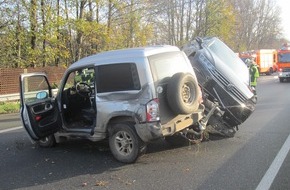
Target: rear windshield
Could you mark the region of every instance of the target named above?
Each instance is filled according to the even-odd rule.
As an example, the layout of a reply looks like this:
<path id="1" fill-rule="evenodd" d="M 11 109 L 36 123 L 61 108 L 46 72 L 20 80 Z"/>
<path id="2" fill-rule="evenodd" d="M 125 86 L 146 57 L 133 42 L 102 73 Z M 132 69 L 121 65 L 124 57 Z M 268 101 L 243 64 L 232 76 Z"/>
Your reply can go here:
<path id="1" fill-rule="evenodd" d="M 182 72 L 186 73 L 187 72 L 193 72 L 193 69 L 186 56 L 183 52 L 179 51 L 181 52 L 168 52 L 155 55 L 148 57 L 149 62 L 153 75 L 153 77 L 155 81 L 163 79 L 167 77 L 171 77 L 172 76 L 176 73 Z"/>

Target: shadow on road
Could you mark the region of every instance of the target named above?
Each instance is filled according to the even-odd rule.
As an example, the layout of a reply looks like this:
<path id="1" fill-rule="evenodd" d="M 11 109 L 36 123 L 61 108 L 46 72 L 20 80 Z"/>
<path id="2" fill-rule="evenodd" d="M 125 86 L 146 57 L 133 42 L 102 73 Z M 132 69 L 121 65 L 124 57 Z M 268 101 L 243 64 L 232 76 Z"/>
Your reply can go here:
<path id="1" fill-rule="evenodd" d="M 98 142 L 96 143 L 85 140 L 76 140 L 63 142 L 52 148 L 42 148 L 36 145 L 31 144 L 23 130 L 13 131 L 13 137 L 9 137 L 1 134 L 2 143 L 0 144 L 0 148 L 5 151 L 1 156 L 0 171 L 0 189 L 16 189 L 21 188 L 28 189 L 43 185 L 45 186 L 56 183 L 64 183 L 69 180 L 75 179 L 74 184 L 69 185 L 66 187 L 62 185 L 64 189 L 76 189 L 76 183 L 78 188 L 82 188 L 83 184 L 87 178 L 92 178 L 92 176 L 99 176 L 98 174 L 106 175 L 106 179 L 119 180 L 120 177 L 109 175 L 115 175 L 116 171 L 120 171 L 128 167 L 133 168 L 139 165 L 143 165 L 157 160 L 163 152 L 169 151 L 164 154 L 172 155 L 172 160 L 174 157 L 170 152 L 171 149 L 181 149 L 185 147 L 172 147 L 162 139 L 149 144 L 147 153 L 134 164 L 128 165 L 119 162 L 114 159 L 110 151 L 107 142 Z M 92 179 L 97 181 L 102 179 Z"/>

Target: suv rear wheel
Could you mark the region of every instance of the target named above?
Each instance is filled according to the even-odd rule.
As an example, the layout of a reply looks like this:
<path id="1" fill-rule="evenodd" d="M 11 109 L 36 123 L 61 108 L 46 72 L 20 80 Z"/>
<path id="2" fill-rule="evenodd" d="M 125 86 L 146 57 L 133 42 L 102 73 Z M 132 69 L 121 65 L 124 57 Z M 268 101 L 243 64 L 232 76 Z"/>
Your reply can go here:
<path id="1" fill-rule="evenodd" d="M 280 83 L 284 82 L 284 78 L 279 78 Z"/>
<path id="2" fill-rule="evenodd" d="M 197 110 L 199 104 L 198 101 L 198 92 L 199 94 L 198 85 L 195 79 L 191 74 L 187 73 L 178 73 L 174 75 L 173 75 L 169 82 L 167 86 L 167 99 L 170 107 L 173 112 L 177 114 L 188 114 L 192 113 Z"/>
<path id="3" fill-rule="evenodd" d="M 111 133 L 109 139 L 109 143 L 110 149 L 114 157 L 119 161 L 125 163 L 134 163 L 142 151 L 146 149 L 146 147 L 135 131 L 134 127 L 132 123 L 121 123 L 119 124 L 115 124 L 112 128 Z"/>

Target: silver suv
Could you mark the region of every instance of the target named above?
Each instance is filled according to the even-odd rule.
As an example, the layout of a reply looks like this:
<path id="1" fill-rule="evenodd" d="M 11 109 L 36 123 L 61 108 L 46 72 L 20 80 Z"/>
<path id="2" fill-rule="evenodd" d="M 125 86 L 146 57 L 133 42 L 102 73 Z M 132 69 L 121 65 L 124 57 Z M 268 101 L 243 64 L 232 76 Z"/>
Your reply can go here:
<path id="1" fill-rule="evenodd" d="M 199 126 L 199 122 L 203 117 L 204 108 L 200 91 L 194 71 L 186 55 L 175 46 L 156 46 L 150 47 L 119 50 L 104 52 L 84 58 L 71 65 L 64 74 L 55 98 L 45 73 L 29 73 L 20 75 L 21 91 L 21 116 L 24 127 L 33 141 L 44 147 L 50 147 L 60 142 L 64 139 L 77 138 L 84 138 L 93 141 L 108 139 L 111 152 L 116 159 L 125 163 L 135 162 L 139 155 L 145 151 L 147 143 L 158 138 L 172 136 L 179 132 L 186 130 L 195 125 Z"/>

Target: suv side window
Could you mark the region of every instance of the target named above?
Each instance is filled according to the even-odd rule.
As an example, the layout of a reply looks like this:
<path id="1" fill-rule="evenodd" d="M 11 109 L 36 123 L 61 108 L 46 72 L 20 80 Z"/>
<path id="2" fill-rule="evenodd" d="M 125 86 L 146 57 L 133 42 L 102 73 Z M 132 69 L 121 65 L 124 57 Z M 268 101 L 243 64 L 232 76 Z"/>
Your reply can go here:
<path id="1" fill-rule="evenodd" d="M 75 85 L 79 82 L 83 82 L 89 84 L 92 88 L 94 85 L 94 78 L 95 74 L 94 72 L 94 68 L 83 68 L 85 69 L 81 69 L 71 72 L 68 77 L 66 81 L 65 87 L 64 90 L 66 89 L 75 87 Z"/>
<path id="2" fill-rule="evenodd" d="M 24 87 L 24 98 L 23 96 L 25 103 L 32 102 L 36 101 L 37 97 L 37 93 L 44 91 L 48 94 L 49 92 L 50 86 L 49 88 L 48 82 L 45 77 L 41 76 L 34 76 L 30 77 L 26 77 L 23 79 Z"/>
<path id="3" fill-rule="evenodd" d="M 141 88 L 140 82 L 138 74 L 136 65 L 133 63 L 120 63 L 118 64 L 114 64 L 98 66 L 97 83 L 97 92 L 99 93 L 108 92 L 121 91 L 136 90 L 140 90 Z"/>
<path id="4" fill-rule="evenodd" d="M 173 76 L 175 73 L 182 72 L 188 72 L 189 68 L 191 71 L 192 67 L 186 62 L 187 59 L 185 54 L 181 52 L 169 52 L 155 55 L 148 57 L 150 65 L 153 75 L 154 81 L 156 81 L 164 79 L 164 78 Z"/>

